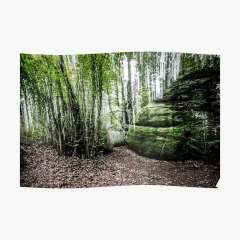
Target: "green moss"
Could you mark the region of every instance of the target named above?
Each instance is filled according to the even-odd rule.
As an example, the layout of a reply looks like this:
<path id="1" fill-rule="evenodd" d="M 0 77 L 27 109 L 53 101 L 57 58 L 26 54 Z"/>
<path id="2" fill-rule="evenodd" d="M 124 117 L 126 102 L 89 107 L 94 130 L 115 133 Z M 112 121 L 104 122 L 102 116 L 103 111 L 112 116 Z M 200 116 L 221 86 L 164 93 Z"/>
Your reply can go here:
<path id="1" fill-rule="evenodd" d="M 160 128 L 132 126 L 129 130 L 127 137 L 128 146 L 139 154 L 148 157 L 165 160 L 176 160 L 176 153 L 182 131 L 182 129 L 177 127 L 164 128 Z"/>
<path id="2" fill-rule="evenodd" d="M 169 127 L 177 125 L 180 121 L 176 116 L 176 112 L 175 111 L 171 109 L 171 106 L 165 103 L 152 103 L 143 108 L 142 112 L 139 114 L 137 124 L 135 125 L 142 126 L 161 127 Z"/>

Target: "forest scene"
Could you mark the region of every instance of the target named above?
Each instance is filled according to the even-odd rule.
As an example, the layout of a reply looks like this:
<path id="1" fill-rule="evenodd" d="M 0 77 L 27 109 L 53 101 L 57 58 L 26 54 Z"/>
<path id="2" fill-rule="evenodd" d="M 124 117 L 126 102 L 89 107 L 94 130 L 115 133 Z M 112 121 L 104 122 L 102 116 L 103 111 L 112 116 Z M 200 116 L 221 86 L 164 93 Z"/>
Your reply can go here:
<path id="1" fill-rule="evenodd" d="M 220 177 L 220 55 L 164 52 L 122 52 L 119 53 L 85 54 L 79 55 L 52 55 L 20 54 L 20 187 L 67 188 L 131 185 L 165 185 L 199 187 L 215 187 Z"/>

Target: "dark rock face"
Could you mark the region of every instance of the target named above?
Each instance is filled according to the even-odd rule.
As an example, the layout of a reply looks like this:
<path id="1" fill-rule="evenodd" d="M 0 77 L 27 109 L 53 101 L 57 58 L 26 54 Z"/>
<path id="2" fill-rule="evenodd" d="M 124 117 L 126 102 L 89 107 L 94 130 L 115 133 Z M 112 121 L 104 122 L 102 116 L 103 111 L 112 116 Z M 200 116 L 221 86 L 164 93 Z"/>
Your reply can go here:
<path id="1" fill-rule="evenodd" d="M 199 160 L 203 160 L 213 162 L 219 162 L 220 156 L 220 90 L 219 92 L 220 80 L 219 71 L 208 69 L 204 69 L 200 71 L 196 71 L 182 77 L 173 84 L 165 94 L 163 99 L 145 106 L 139 116 L 135 126 L 130 128 L 127 138 L 127 142 L 129 147 L 142 155 L 159 159 L 174 160 L 186 160 L 190 159 Z"/>
<path id="2" fill-rule="evenodd" d="M 182 141 L 179 147 L 181 150 L 179 157 L 183 159 L 190 158 L 204 160 L 212 162 L 219 162 L 220 156 L 220 70 L 205 68 L 188 74 L 180 78 L 173 85 L 166 93 L 165 96 L 172 104 L 173 108 L 183 120 L 182 125 L 184 128 L 184 133 Z"/>

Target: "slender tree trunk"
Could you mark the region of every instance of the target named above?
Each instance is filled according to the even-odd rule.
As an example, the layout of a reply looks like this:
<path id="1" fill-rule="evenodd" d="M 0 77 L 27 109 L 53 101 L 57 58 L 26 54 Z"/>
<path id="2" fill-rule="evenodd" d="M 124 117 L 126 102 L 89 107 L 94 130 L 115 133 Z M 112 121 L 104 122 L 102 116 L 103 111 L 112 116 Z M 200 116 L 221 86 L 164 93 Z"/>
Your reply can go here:
<path id="1" fill-rule="evenodd" d="M 131 60 L 130 56 L 127 56 L 128 70 L 128 74 L 127 91 L 127 106 L 128 120 L 127 124 L 132 124 L 133 116 L 133 109 L 132 92 L 132 87 L 131 70 Z"/>

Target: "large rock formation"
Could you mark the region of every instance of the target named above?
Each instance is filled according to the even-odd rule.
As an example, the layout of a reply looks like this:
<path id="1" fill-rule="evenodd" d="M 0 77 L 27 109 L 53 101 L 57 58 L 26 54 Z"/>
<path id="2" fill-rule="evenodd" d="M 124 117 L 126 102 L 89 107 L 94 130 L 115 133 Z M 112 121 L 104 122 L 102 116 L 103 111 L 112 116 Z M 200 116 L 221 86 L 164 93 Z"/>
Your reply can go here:
<path id="1" fill-rule="evenodd" d="M 161 103 L 154 102 L 144 107 L 138 117 L 138 121 L 137 121 L 136 125 L 140 126 L 161 127 L 170 127 L 178 125 L 181 121 L 176 111 L 172 109 L 172 108 L 171 104 L 165 102 L 159 102 Z"/>
<path id="2" fill-rule="evenodd" d="M 191 72 L 183 76 L 178 79 L 165 94 L 165 98 L 172 103 L 173 107 L 181 116 L 185 134 L 181 146 L 182 151 L 179 154 L 180 158 L 185 159 L 187 158 L 204 160 L 214 162 L 219 162 L 220 156 L 220 72 L 219 66 L 214 68 L 206 68 Z"/>
<path id="3" fill-rule="evenodd" d="M 127 137 L 128 146 L 140 154 L 149 157 L 166 160 L 186 160 L 190 159 L 212 161 L 219 161 L 220 155 L 220 98 L 219 83 L 220 77 L 219 71 L 210 69 L 203 69 L 191 73 L 179 78 L 165 94 L 163 99 L 144 107 L 139 115 L 135 126 L 130 127 Z"/>
<path id="4" fill-rule="evenodd" d="M 139 116 L 137 123 L 136 121 L 136 126 L 131 126 L 128 133 L 127 138 L 127 142 L 129 147 L 134 150 L 141 155 L 157 159 L 174 160 L 177 158 L 178 147 L 180 143 L 183 130 L 182 128 L 177 126 L 181 121 L 177 118 L 176 111 L 173 111 L 168 103 L 152 103 L 144 107 Z"/>

